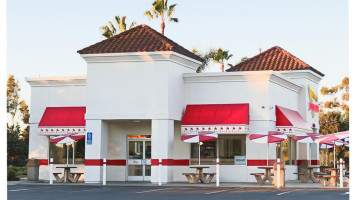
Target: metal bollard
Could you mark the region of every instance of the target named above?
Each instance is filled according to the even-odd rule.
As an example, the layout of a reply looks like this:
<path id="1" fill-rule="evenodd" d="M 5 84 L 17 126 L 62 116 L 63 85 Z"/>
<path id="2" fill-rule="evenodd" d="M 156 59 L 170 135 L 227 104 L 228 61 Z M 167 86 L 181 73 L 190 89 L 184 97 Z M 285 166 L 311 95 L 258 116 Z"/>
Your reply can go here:
<path id="1" fill-rule="evenodd" d="M 106 172 L 107 168 L 106 170 L 107 162 L 105 157 L 103 160 L 103 185 L 106 185 L 107 171 Z"/>
<path id="2" fill-rule="evenodd" d="M 280 181 L 281 176 L 280 171 L 281 167 L 280 163 L 280 159 L 278 157 L 277 162 L 277 182 L 276 186 L 278 190 L 280 187 L 280 183 L 281 179 Z"/>
<path id="3" fill-rule="evenodd" d="M 219 158 L 217 158 L 216 161 L 216 187 L 219 187 L 220 180 L 218 179 L 220 178 L 219 175 L 219 170 L 220 172 L 219 167 Z"/>
<path id="4" fill-rule="evenodd" d="M 162 185 L 162 160 L 160 157 L 159 162 L 159 169 L 158 172 L 159 170 L 158 174 L 159 172 L 158 181 L 158 185 Z"/>
<path id="5" fill-rule="evenodd" d="M 339 162 L 340 168 L 339 167 L 340 171 L 340 179 L 339 177 L 340 181 L 340 187 L 343 188 L 343 160 L 341 157 Z"/>
<path id="6" fill-rule="evenodd" d="M 50 175 L 49 173 L 50 180 L 50 184 L 53 184 L 53 158 L 50 158 Z"/>

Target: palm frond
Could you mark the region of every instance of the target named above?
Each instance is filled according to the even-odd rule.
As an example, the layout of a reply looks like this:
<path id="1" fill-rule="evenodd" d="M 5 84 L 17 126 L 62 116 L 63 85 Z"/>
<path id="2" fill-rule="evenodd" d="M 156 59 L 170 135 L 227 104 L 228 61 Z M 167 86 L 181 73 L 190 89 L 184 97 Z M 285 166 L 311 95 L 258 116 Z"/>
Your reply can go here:
<path id="1" fill-rule="evenodd" d="M 151 21 L 153 18 L 153 16 L 150 11 L 146 11 L 145 16 L 147 16 Z"/>
<path id="2" fill-rule="evenodd" d="M 136 24 L 136 23 L 137 22 L 133 21 L 130 26 L 129 29 L 133 28 Z"/>
<path id="3" fill-rule="evenodd" d="M 169 7 L 167 15 L 169 17 L 171 17 L 172 14 L 175 10 L 175 6 L 178 4 L 174 4 L 170 6 Z"/>
<path id="4" fill-rule="evenodd" d="M 170 18 L 169 20 L 174 22 L 178 22 L 178 18 Z"/>
<path id="5" fill-rule="evenodd" d="M 126 31 L 126 24 L 125 19 L 126 21 L 126 16 L 123 16 L 121 20 L 121 23 L 119 25 L 120 32 L 122 32 Z"/>

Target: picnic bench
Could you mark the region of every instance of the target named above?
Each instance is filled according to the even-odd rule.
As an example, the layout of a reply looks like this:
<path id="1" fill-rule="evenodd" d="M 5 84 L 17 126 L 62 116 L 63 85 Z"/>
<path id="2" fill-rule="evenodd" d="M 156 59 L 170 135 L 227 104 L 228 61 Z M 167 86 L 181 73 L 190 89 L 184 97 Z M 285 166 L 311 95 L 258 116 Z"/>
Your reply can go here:
<path id="1" fill-rule="evenodd" d="M 319 179 L 321 183 L 322 181 L 323 186 L 325 187 L 330 185 L 331 183 L 332 185 L 332 186 L 336 187 L 337 185 L 337 177 L 339 176 L 331 175 L 319 175 L 317 176 Z"/>
<path id="2" fill-rule="evenodd" d="M 85 173 L 74 172 L 70 172 L 70 169 L 73 168 L 78 168 L 74 166 L 59 166 L 55 168 L 63 168 L 64 170 L 63 176 L 62 177 L 58 176 L 62 174 L 63 173 L 55 172 L 53 174 L 54 178 L 55 176 L 56 182 L 72 182 L 70 183 L 78 182 L 79 178 Z"/>
<path id="3" fill-rule="evenodd" d="M 258 167 L 258 169 L 264 169 L 264 173 L 251 173 L 249 174 L 255 176 L 256 180 L 258 184 L 263 184 L 267 181 L 268 181 L 272 184 L 273 184 L 273 180 L 272 176 L 275 176 L 273 175 L 275 174 L 271 173 L 271 169 L 273 169 L 273 167 Z"/>
<path id="4" fill-rule="evenodd" d="M 210 168 L 208 167 L 197 166 L 195 167 L 193 166 L 189 168 L 196 168 L 196 172 L 194 173 L 182 173 L 182 175 L 186 176 L 187 179 L 189 183 L 194 184 L 199 183 L 199 181 L 203 183 L 210 183 L 212 179 L 213 179 L 216 174 L 217 173 L 205 173 L 203 172 L 203 168 Z"/>
<path id="5" fill-rule="evenodd" d="M 78 182 L 78 181 L 81 176 L 82 175 L 85 173 L 81 173 L 75 172 L 76 173 L 71 173 L 70 179 L 69 177 L 70 182 Z"/>

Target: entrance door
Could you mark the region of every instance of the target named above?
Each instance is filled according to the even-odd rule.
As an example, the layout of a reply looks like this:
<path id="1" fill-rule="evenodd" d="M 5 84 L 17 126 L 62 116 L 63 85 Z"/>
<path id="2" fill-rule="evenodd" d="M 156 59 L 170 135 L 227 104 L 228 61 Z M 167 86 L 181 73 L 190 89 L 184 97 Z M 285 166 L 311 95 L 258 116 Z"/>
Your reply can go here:
<path id="1" fill-rule="evenodd" d="M 128 142 L 128 175 L 128 181 L 150 181 L 151 179 L 151 143 L 150 139 L 129 139 Z"/>

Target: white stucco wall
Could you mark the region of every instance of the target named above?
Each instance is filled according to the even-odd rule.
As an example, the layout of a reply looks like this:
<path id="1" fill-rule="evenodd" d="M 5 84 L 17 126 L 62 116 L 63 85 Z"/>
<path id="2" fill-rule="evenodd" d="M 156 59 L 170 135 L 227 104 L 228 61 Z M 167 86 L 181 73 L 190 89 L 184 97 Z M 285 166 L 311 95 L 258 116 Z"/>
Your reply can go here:
<path id="1" fill-rule="evenodd" d="M 30 84 L 31 88 L 30 122 L 29 147 L 29 159 L 48 159 L 49 147 L 49 141 L 48 136 L 39 135 L 37 131 L 39 123 L 46 107 L 58 107 L 81 106 L 86 106 L 86 77 L 45 77 L 41 78 L 26 78 L 26 81 Z M 49 167 L 45 165 L 40 165 L 40 179 L 49 180 Z M 78 170 L 84 171 L 84 165 L 78 165 Z"/>

